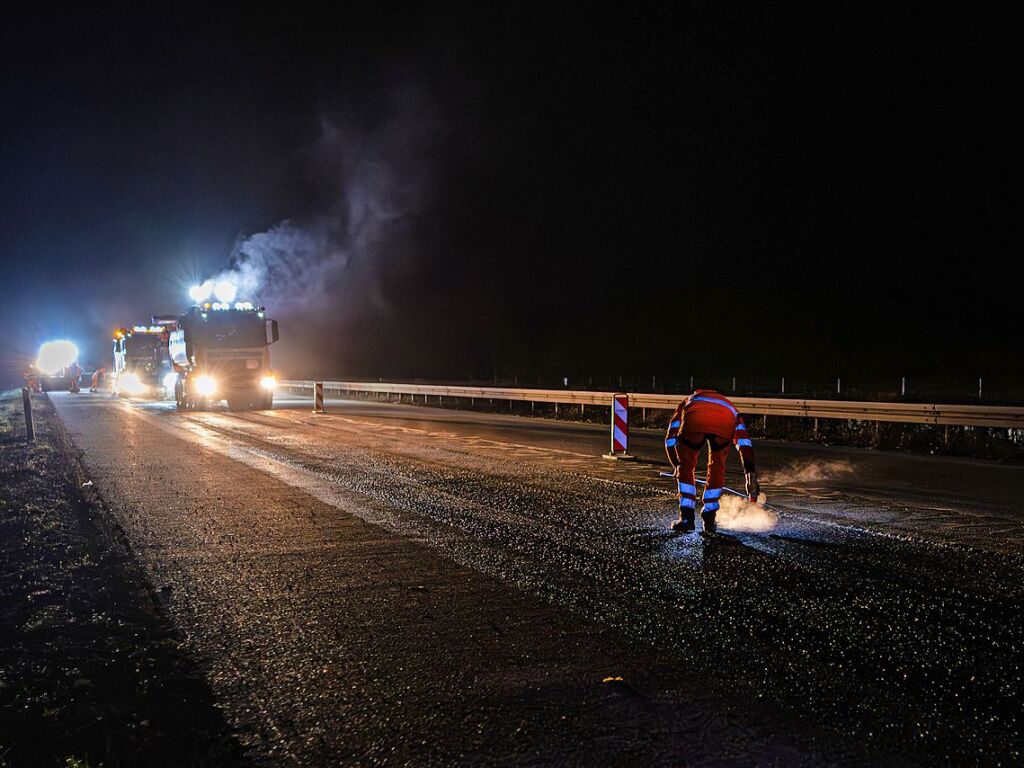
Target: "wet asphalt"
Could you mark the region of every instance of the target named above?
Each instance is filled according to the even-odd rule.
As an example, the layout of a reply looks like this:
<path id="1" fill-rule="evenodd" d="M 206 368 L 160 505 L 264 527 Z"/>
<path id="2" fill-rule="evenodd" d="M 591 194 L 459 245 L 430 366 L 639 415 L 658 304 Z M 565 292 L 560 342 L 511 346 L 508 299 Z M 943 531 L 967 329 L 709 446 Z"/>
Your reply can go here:
<path id="1" fill-rule="evenodd" d="M 166 609 L 210 679 L 216 697 L 251 760 L 260 765 L 389 764 L 909 765 L 1015 765 L 1021 763 L 1022 575 L 1022 468 L 964 460 L 778 444 L 758 446 L 763 483 L 778 517 L 748 521 L 715 537 L 669 534 L 675 501 L 657 473 L 658 434 L 634 434 L 635 464 L 602 460 L 607 432 L 595 426 L 405 406 L 335 402 L 329 415 L 312 415 L 300 400 L 268 412 L 179 414 L 164 405 L 82 394 L 53 397 L 112 515 L 124 529 Z"/>

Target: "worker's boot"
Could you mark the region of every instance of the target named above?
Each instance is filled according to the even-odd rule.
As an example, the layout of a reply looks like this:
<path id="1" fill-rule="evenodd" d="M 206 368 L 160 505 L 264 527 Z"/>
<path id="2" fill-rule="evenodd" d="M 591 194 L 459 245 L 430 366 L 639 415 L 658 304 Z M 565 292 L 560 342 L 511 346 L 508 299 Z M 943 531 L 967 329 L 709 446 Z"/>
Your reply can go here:
<path id="1" fill-rule="evenodd" d="M 710 511 L 705 508 L 701 513 L 701 515 L 703 526 L 703 531 L 709 533 L 715 533 L 717 530 L 716 515 L 716 510 L 712 510 Z"/>
<path id="2" fill-rule="evenodd" d="M 695 530 L 695 520 L 693 510 L 680 510 L 680 516 L 678 520 L 673 523 L 672 527 L 673 531 L 682 533 L 687 532 L 691 532 Z"/>

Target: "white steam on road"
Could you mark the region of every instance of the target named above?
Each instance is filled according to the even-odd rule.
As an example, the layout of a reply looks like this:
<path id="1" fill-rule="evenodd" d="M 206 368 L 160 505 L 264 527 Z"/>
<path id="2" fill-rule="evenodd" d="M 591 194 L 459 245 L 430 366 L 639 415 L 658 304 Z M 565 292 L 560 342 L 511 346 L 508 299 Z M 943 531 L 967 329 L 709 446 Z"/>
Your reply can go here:
<path id="1" fill-rule="evenodd" d="M 718 525 L 722 528 L 734 531 L 759 532 L 766 532 L 775 528 L 779 521 L 778 515 L 771 510 L 764 507 L 767 497 L 763 492 L 755 503 L 750 502 L 743 498 L 726 494 L 720 498 L 720 508 L 716 517 Z"/>
<path id="2" fill-rule="evenodd" d="M 765 482 L 774 485 L 789 485 L 793 484 L 817 482 L 838 478 L 854 473 L 854 467 L 849 461 L 839 460 L 832 461 L 814 460 L 808 460 L 791 464 L 776 471 L 763 474 Z"/>

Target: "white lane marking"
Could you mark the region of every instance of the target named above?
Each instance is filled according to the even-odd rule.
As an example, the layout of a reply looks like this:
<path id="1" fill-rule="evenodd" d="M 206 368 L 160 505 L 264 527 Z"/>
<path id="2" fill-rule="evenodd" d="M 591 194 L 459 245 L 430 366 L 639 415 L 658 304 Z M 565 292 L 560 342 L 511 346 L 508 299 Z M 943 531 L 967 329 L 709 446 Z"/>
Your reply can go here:
<path id="1" fill-rule="evenodd" d="M 589 459 L 594 459 L 596 455 L 568 450 L 501 441 L 474 435 L 462 435 L 451 432 L 438 432 L 420 428 L 397 425 L 389 425 L 342 416 L 335 414 L 327 414 L 331 420 L 345 422 L 354 426 L 367 427 L 377 431 L 395 431 L 407 433 L 413 433 L 440 440 L 458 440 L 463 442 L 482 443 L 505 449 L 523 449 L 535 452 L 548 452 Z M 286 413 L 286 411 L 276 411 L 273 418 L 280 418 L 284 421 L 322 428 L 332 428 L 325 424 L 319 425 L 304 418 L 296 419 L 276 415 Z"/>

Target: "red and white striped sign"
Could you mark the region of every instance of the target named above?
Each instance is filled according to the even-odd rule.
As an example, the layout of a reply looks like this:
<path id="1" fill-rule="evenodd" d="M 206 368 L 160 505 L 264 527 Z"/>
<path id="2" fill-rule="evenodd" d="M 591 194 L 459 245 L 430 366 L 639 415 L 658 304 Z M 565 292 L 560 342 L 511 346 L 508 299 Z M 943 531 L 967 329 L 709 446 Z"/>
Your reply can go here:
<path id="1" fill-rule="evenodd" d="M 325 413 L 324 405 L 323 382 L 317 381 L 314 384 L 314 404 L 313 413 Z"/>
<path id="2" fill-rule="evenodd" d="M 611 450 L 613 454 L 626 453 L 628 446 L 628 394 L 615 394 L 613 398 L 611 433 Z"/>

